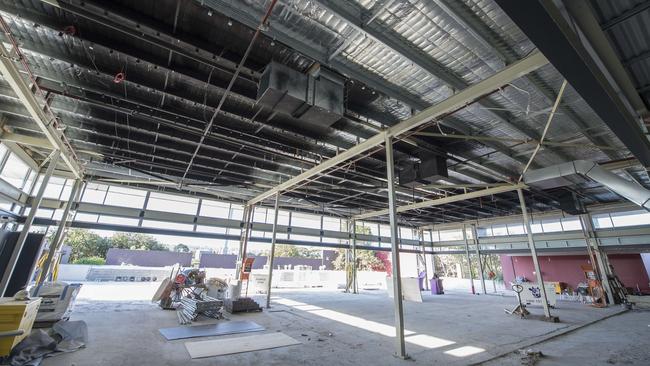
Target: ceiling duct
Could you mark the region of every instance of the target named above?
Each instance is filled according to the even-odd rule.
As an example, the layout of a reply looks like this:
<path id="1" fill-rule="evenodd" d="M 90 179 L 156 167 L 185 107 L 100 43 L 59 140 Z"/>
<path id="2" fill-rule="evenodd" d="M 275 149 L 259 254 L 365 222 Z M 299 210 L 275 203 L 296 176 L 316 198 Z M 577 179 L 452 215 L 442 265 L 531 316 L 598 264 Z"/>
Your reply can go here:
<path id="1" fill-rule="evenodd" d="M 420 163 L 410 163 L 399 172 L 399 181 L 401 185 L 412 187 L 434 183 L 439 180 L 448 177 L 447 161 L 445 157 L 433 154 L 420 154 Z"/>
<path id="2" fill-rule="evenodd" d="M 276 62 L 271 62 L 265 69 L 261 77 L 257 100 L 261 104 L 267 106 L 280 113 L 286 114 L 306 122 L 324 127 L 329 127 L 343 116 L 344 110 L 343 106 L 344 82 L 342 78 L 336 74 L 323 68 L 309 74 L 304 74 Z"/>
<path id="3" fill-rule="evenodd" d="M 565 163 L 527 172 L 524 176 L 524 182 L 530 186 L 542 189 L 548 189 L 572 185 L 591 180 L 601 184 L 613 192 L 650 211 L 650 191 L 637 184 L 627 180 L 603 168 L 592 162 L 581 160 Z"/>

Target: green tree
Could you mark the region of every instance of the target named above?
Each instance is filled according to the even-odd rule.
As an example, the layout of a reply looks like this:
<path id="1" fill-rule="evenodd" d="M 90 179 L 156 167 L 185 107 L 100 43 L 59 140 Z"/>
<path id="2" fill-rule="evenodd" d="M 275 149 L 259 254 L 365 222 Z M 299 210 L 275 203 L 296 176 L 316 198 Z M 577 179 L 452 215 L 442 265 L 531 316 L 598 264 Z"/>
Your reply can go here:
<path id="1" fill-rule="evenodd" d="M 87 230 L 81 229 L 70 229 L 66 235 L 65 244 L 70 246 L 72 249 L 70 259 L 73 262 L 79 258 L 96 257 L 105 258 L 107 250 L 111 247 L 111 241 Z"/>
<path id="2" fill-rule="evenodd" d="M 174 251 L 177 252 L 187 253 L 190 252 L 190 248 L 187 245 L 180 243 L 175 246 L 174 247 Z"/>
<path id="3" fill-rule="evenodd" d="M 321 250 L 317 249 L 310 248 L 293 245 L 283 244 L 277 244 L 275 248 L 275 257 L 291 257 L 314 258 L 321 258 Z M 270 254 L 270 250 L 267 250 L 260 253 L 260 255 L 264 255 L 268 256 Z"/>
<path id="4" fill-rule="evenodd" d="M 369 250 L 357 250 L 356 253 L 357 260 L 358 270 L 375 271 L 385 271 L 386 269 L 384 263 L 380 259 L 375 256 L 375 251 Z M 346 249 L 339 249 L 337 258 L 333 261 L 333 265 L 336 270 L 345 270 L 345 257 Z"/>
<path id="5" fill-rule="evenodd" d="M 142 250 L 154 250 L 169 251 L 168 247 L 162 244 L 150 235 L 139 233 L 116 233 L 110 240 L 113 248 Z"/>

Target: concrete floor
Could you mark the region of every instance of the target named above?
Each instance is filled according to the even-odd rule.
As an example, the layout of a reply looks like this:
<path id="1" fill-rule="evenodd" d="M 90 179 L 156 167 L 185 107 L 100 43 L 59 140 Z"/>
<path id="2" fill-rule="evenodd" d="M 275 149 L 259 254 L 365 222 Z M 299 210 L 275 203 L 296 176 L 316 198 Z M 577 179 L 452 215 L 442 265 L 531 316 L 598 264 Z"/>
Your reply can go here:
<path id="1" fill-rule="evenodd" d="M 281 331 L 304 343 L 298 346 L 195 360 L 191 360 L 184 346 L 187 341 L 211 339 L 215 337 L 167 342 L 158 332 L 158 328 L 178 326 L 175 312 L 161 310 L 154 305 L 140 301 L 82 301 L 76 308 L 72 319 L 86 321 L 90 330 L 87 348 L 68 354 L 59 355 L 44 362 L 43 366 L 102 365 L 300 365 L 356 365 L 363 364 L 386 365 L 464 365 L 493 359 L 510 351 L 515 351 L 622 311 L 619 307 L 596 309 L 583 304 L 559 302 L 554 314 L 560 317 L 561 323 L 555 324 L 533 319 L 523 320 L 504 314 L 503 309 L 512 307 L 515 301 L 513 297 L 490 296 L 453 292 L 440 296 L 425 296 L 423 303 L 405 302 L 406 348 L 413 361 L 406 362 L 392 357 L 394 351 L 393 304 L 384 291 L 366 292 L 356 295 L 320 290 L 283 291 L 274 292 L 274 304 L 271 310 L 260 313 L 230 316 L 234 320 L 252 320 L 266 327 L 266 333 Z M 591 364 L 595 361 L 608 362 L 610 348 L 600 348 L 616 333 L 621 351 L 641 342 L 650 342 L 648 335 L 649 312 L 628 312 L 540 345 L 541 349 L 563 364 Z M 517 354 L 491 361 L 490 365 L 522 364 Z M 582 344 L 587 348 L 586 358 L 580 358 Z M 532 313 L 542 314 L 541 308 L 528 307 Z M 645 347 L 641 352 L 650 357 L 650 347 Z M 604 324 L 613 329 L 604 332 Z M 627 329 L 624 325 L 634 325 L 634 329 Z M 573 354 L 567 358 L 554 357 L 566 357 L 565 352 Z M 592 332 L 597 335 L 591 343 Z"/>

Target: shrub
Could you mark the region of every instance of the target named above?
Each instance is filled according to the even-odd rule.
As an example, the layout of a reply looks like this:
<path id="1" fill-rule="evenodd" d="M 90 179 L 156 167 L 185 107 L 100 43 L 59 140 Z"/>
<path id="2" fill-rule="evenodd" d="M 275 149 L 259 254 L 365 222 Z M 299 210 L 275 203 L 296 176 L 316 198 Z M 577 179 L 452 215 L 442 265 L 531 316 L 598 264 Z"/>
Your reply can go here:
<path id="1" fill-rule="evenodd" d="M 104 265 L 105 263 L 105 259 L 100 257 L 92 256 L 94 257 L 84 257 L 77 259 L 73 261 L 73 264 L 97 265 Z"/>

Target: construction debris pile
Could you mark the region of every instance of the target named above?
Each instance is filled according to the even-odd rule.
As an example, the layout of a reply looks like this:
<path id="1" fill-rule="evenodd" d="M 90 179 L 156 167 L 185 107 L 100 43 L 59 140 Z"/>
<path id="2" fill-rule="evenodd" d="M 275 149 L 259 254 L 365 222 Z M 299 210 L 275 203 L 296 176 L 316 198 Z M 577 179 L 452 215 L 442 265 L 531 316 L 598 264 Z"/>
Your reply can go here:
<path id="1" fill-rule="evenodd" d="M 177 313 L 179 324 L 183 325 L 190 324 L 199 317 L 200 314 L 210 318 L 219 319 L 223 318 L 222 309 L 224 304 L 223 301 L 203 294 L 200 298 L 192 298 L 186 297 L 181 299 L 180 305 L 177 309 Z"/>

